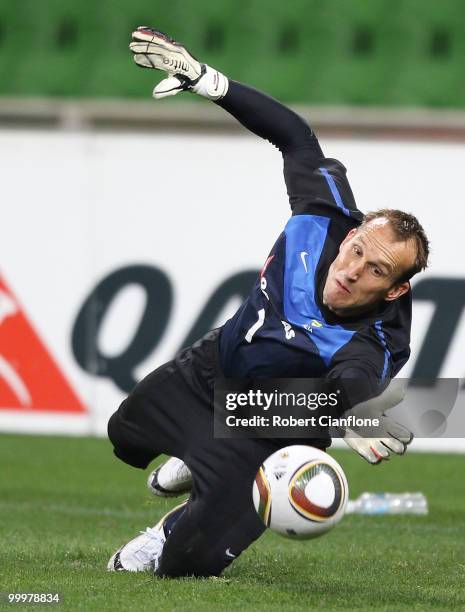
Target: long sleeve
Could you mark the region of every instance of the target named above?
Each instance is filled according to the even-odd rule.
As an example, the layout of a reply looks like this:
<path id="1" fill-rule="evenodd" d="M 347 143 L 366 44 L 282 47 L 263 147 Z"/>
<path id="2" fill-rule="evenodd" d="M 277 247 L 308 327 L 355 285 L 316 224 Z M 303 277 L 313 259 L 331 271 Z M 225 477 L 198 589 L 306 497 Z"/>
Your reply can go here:
<path id="1" fill-rule="evenodd" d="M 284 161 L 284 175 L 291 208 L 294 214 L 326 214 L 330 209 L 360 222 L 362 215 L 357 209 L 346 175 L 346 170 L 341 163 L 333 159 L 325 159 L 316 135 L 306 121 L 296 113 L 274 99 L 254 89 L 230 79 L 227 94 L 216 103 L 237 119 L 242 125 L 253 133 L 269 141 L 281 151 Z"/>
<path id="2" fill-rule="evenodd" d="M 227 94 L 216 103 L 234 116 L 242 125 L 255 134 L 267 140 L 277 147 L 284 155 L 292 150 L 304 148 L 308 150 L 307 155 L 314 156 L 316 163 L 324 157 L 317 138 L 308 124 L 296 113 L 274 99 L 254 89 L 237 82 L 230 80 Z"/>

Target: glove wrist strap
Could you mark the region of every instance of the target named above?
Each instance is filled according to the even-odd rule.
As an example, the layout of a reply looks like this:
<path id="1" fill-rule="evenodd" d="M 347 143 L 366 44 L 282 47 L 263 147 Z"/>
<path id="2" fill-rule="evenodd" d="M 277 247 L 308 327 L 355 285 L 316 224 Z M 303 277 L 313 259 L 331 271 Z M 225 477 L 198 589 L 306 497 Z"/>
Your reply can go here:
<path id="1" fill-rule="evenodd" d="M 205 69 L 205 73 L 199 78 L 198 82 L 193 85 L 190 89 L 195 93 L 211 100 L 218 100 L 224 97 L 228 91 L 229 81 L 223 74 L 207 65 L 204 65 Z"/>

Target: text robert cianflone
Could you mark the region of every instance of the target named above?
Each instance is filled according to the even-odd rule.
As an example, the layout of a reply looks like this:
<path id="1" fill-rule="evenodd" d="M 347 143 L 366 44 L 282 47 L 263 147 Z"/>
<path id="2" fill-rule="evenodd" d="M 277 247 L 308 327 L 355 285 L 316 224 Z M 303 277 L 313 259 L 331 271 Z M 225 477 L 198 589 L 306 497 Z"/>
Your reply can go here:
<path id="1" fill-rule="evenodd" d="M 238 417 L 234 415 L 228 415 L 225 420 L 228 427 L 320 427 L 324 428 L 331 427 L 359 427 L 370 427 L 368 428 L 378 427 L 380 423 L 378 418 L 363 418 L 353 415 L 338 418 L 327 415 L 315 416 L 300 418 L 292 416 L 284 416 L 275 415 L 268 417 L 257 415 L 249 417 Z"/>
<path id="2" fill-rule="evenodd" d="M 227 393 L 225 405 L 226 410 L 233 411 L 240 407 L 248 406 L 261 408 L 266 411 L 272 406 L 284 407 L 305 407 L 310 410 L 316 410 L 320 408 L 337 406 L 339 391 L 328 393 L 306 393 L 280 392 L 276 390 L 268 393 L 258 389 L 255 390 L 251 389 L 246 392 L 241 392 Z"/>

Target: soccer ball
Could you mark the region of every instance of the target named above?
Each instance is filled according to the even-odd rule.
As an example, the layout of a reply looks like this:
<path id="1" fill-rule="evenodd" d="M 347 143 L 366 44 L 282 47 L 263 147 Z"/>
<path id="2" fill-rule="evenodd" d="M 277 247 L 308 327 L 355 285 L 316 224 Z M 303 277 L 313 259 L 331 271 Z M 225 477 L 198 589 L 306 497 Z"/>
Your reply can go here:
<path id="1" fill-rule="evenodd" d="M 344 472 L 336 460 L 326 453 L 313 447 L 301 445 L 294 445 L 283 448 L 268 457 L 258 471 L 253 487 L 253 498 L 255 509 L 266 526 L 284 536 L 296 539 L 308 539 L 320 536 L 336 525 L 343 517 L 348 500 L 348 484 Z"/>

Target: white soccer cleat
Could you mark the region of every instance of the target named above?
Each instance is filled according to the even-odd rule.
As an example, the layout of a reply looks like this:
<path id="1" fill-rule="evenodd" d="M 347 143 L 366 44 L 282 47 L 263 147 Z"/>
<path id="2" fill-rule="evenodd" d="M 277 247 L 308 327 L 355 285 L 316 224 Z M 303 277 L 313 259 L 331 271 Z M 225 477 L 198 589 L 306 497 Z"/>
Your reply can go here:
<path id="1" fill-rule="evenodd" d="M 148 477 L 147 484 L 149 491 L 156 496 L 167 497 L 175 497 L 190 492 L 192 485 L 192 476 L 190 470 L 182 460 L 175 457 L 171 457 L 152 472 Z"/>
<path id="2" fill-rule="evenodd" d="M 171 75 L 180 75 L 192 82 L 196 81 L 202 74 L 202 64 L 198 61 L 188 52 L 184 46 L 163 33 L 150 27 L 142 26 L 132 33 L 132 41 L 129 46 L 134 55 L 134 61 L 141 67 L 158 69 L 166 72 Z"/>
<path id="3" fill-rule="evenodd" d="M 107 567 L 107 571 L 127 571 L 131 572 L 152 571 L 156 571 L 166 538 L 163 527 L 165 517 L 154 527 L 148 528 L 115 552 L 108 562 Z"/>
<path id="4" fill-rule="evenodd" d="M 123 571 L 136 572 L 149 571 L 156 572 L 160 563 L 164 545 L 168 536 L 171 532 L 173 525 L 169 527 L 168 519 L 186 505 L 186 501 L 171 510 L 165 515 L 160 520 L 154 527 L 148 528 L 139 535 L 117 550 L 110 559 L 107 565 L 107 571 Z"/>

